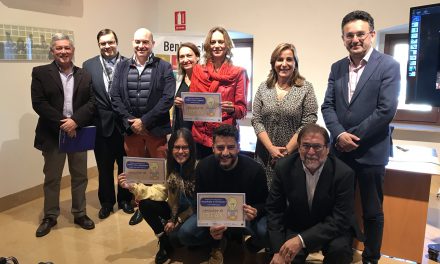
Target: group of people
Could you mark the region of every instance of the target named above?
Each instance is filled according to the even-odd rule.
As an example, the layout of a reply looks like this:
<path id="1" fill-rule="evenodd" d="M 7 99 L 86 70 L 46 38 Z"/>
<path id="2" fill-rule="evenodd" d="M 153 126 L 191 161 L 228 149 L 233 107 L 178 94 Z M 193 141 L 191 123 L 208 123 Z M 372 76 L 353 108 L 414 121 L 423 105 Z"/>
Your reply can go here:
<path id="1" fill-rule="evenodd" d="M 133 44 L 134 55 L 128 59 L 120 55 L 117 48 L 118 40 L 115 31 L 103 29 L 96 35 L 101 54 L 84 62 L 82 69 L 73 65 L 74 45 L 67 35 L 55 34 L 50 45 L 54 63 L 33 68 L 31 90 L 33 107 L 40 117 L 36 128 L 35 147 L 42 151 L 44 159 L 44 217 L 36 232 L 37 237 L 45 236 L 57 222 L 61 175 L 67 155 L 71 177 L 73 222 L 85 229 L 94 229 L 94 223 L 86 214 L 85 190 L 87 185 L 86 152 L 62 153 L 58 151 L 58 134 L 61 129 L 74 138 L 78 128 L 93 124 L 97 127 L 95 154 L 99 175 L 98 195 L 101 206 L 98 216 L 101 220 L 109 217 L 115 204 L 126 213 L 133 214 L 129 224 L 135 224 L 145 219 L 158 238 L 160 246 L 155 258 L 156 263 L 165 263 L 175 247 L 211 244 L 210 263 L 223 263 L 223 253 L 228 240 L 245 237 L 245 247 L 253 253 L 265 248 L 271 256 L 270 264 L 303 263 L 310 252 L 321 249 L 326 263 L 351 263 L 353 236 L 364 242 L 363 263 L 379 263 L 384 219 L 382 204 L 384 173 L 390 151 L 390 123 L 396 111 L 400 77 L 398 62 L 375 50 L 372 45 L 376 35 L 373 18 L 366 11 L 352 11 L 343 18 L 341 26 L 343 43 L 350 55 L 332 65 L 325 97 L 321 110 L 328 131 L 317 124 L 318 105 L 313 87 L 299 72 L 299 61 L 295 47 L 289 43 L 280 43 L 272 53 L 270 60 L 271 69 L 266 81 L 260 85 L 254 99 L 252 123 L 257 137 L 255 160 L 240 153 L 237 119 L 245 117 L 248 80 L 245 69 L 232 65 L 233 42 L 223 27 L 213 27 L 205 38 L 203 59 L 195 44 L 182 42 L 177 52 L 179 74 L 176 82 L 171 65 L 153 54 L 154 38 L 149 29 L 141 28 L 134 33 Z M 246 228 L 229 228 L 225 226 L 197 227 L 196 195 L 202 193 L 246 193 L 246 201 L 243 210 L 246 222 Z M 221 93 L 222 123 L 183 120 L 181 92 Z M 167 158 L 166 184 L 149 185 L 128 182 L 122 170 L 123 155 L 135 157 Z M 364 233 L 359 232 L 354 215 L 354 190 L 357 182 L 360 190 Z M 114 162 L 118 165 L 118 191 L 115 195 L 114 178 Z"/>

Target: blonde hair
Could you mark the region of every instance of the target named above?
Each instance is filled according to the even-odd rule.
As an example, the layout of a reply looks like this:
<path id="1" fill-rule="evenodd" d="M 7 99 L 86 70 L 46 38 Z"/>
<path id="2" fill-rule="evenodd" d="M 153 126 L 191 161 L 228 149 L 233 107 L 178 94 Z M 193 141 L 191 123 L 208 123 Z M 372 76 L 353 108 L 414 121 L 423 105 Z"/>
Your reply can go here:
<path id="1" fill-rule="evenodd" d="M 210 29 L 207 35 L 203 46 L 205 51 L 204 55 L 204 59 L 205 63 L 212 61 L 212 56 L 211 41 L 213 33 L 217 31 L 223 34 L 224 40 L 225 40 L 226 52 L 226 56 L 225 61 L 229 63 L 233 62 L 231 61 L 233 54 L 232 55 L 232 50 L 234 47 L 233 43 L 226 29 L 220 26 L 217 26 Z"/>

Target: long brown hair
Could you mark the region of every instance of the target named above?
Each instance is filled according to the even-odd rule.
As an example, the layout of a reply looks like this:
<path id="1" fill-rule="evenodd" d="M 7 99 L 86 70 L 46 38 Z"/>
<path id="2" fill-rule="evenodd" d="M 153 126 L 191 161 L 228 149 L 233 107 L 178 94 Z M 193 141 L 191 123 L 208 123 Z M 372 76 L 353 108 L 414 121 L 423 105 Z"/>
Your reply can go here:
<path id="1" fill-rule="evenodd" d="M 294 86 L 302 87 L 304 84 L 305 78 L 299 74 L 299 68 L 298 59 L 295 46 L 289 43 L 281 43 L 276 47 L 272 53 L 270 61 L 271 69 L 267 79 L 266 84 L 268 88 L 273 88 L 278 80 L 278 76 L 275 70 L 275 64 L 278 58 L 284 50 L 291 50 L 294 56 L 295 67 L 293 73 L 288 82 L 288 85 L 291 86 L 296 85 Z"/>
<path id="2" fill-rule="evenodd" d="M 203 63 L 212 62 L 212 57 L 211 40 L 213 33 L 217 31 L 223 34 L 224 40 L 225 40 L 226 50 L 226 56 L 225 61 L 229 63 L 231 63 L 231 59 L 233 55 L 232 50 L 234 47 L 233 43 L 226 29 L 220 26 L 217 26 L 210 29 L 206 37 L 204 44 L 204 52 L 205 50 L 204 56 L 205 62 Z"/>

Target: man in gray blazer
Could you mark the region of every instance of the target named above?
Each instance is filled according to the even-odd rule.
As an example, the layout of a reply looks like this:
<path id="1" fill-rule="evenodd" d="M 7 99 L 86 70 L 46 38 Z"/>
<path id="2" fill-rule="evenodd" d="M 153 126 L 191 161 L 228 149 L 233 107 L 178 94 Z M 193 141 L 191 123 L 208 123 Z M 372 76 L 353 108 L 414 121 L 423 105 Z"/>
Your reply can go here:
<path id="1" fill-rule="evenodd" d="M 99 182 L 98 195 L 101 206 L 98 215 L 100 219 L 106 219 L 113 211 L 113 207 L 117 200 L 119 207 L 126 213 L 133 213 L 134 210 L 131 204 L 132 194 L 127 190 L 122 188 L 118 185 L 117 199 L 116 199 L 114 183 L 114 164 L 116 160 L 118 167 L 118 174 L 123 172 L 124 141 L 120 122 L 116 114 L 113 110 L 109 93 L 113 77 L 113 73 L 118 62 L 125 59 L 118 51 L 118 39 L 116 33 L 110 29 L 103 29 L 97 33 L 98 46 L 100 50 L 100 55 L 94 57 L 84 62 L 83 67 L 92 77 L 93 87 L 96 99 L 95 103 L 97 110 L 95 117 L 95 123 L 97 128 L 97 132 L 94 151 L 99 174 Z"/>
<path id="2" fill-rule="evenodd" d="M 383 184 L 385 169 L 390 152 L 391 133 L 389 126 L 396 112 L 400 85 L 400 77 L 399 64 L 392 57 L 378 52 L 372 46 L 376 33 L 374 29 L 374 21 L 369 13 L 362 11 L 353 11 L 345 16 L 342 21 L 342 40 L 349 53 L 348 58 L 343 58 L 332 65 L 325 98 L 321 108 L 326 125 L 331 133 L 333 152 L 355 171 L 360 191 L 363 210 L 363 217 L 365 237 L 363 257 L 363 263 L 377 263 L 380 257 L 380 250 L 383 232 L 384 218 L 382 205 L 383 201 Z"/>

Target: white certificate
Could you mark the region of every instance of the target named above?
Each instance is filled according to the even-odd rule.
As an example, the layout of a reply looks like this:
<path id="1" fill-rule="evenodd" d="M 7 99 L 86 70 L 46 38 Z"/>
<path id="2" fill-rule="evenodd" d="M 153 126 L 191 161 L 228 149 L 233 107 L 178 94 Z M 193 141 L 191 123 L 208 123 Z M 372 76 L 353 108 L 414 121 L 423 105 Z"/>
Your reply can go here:
<path id="1" fill-rule="evenodd" d="M 228 227 L 245 227 L 245 220 L 243 206 L 245 202 L 245 193 L 197 193 L 197 226 L 202 227 L 207 227 L 217 225 L 224 225 Z"/>
<path id="2" fill-rule="evenodd" d="M 123 156 L 123 170 L 126 176 L 127 181 L 136 183 L 153 184 L 161 184 L 165 183 L 165 159 L 157 158 L 147 158 L 133 157 L 129 157 Z"/>
<path id="3" fill-rule="evenodd" d="M 183 102 L 183 119 L 186 121 L 192 121 L 215 122 L 222 122 L 221 99 L 221 93 L 202 93 L 182 92 L 181 95 Z"/>

